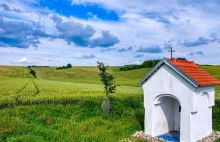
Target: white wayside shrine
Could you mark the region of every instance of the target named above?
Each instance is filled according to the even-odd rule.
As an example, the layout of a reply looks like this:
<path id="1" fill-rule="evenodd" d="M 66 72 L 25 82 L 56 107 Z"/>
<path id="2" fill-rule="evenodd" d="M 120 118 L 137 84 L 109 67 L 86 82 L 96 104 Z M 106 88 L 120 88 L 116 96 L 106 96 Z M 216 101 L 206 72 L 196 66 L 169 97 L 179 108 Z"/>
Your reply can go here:
<path id="1" fill-rule="evenodd" d="M 212 106 L 214 106 L 214 94 L 215 86 L 220 84 L 220 82 L 208 73 L 202 69 L 197 65 L 190 61 L 163 58 L 138 84 L 143 86 L 144 94 L 145 120 L 145 133 L 154 137 L 170 132 L 175 130 L 180 132 L 180 142 L 195 142 L 211 134 L 212 132 Z"/>

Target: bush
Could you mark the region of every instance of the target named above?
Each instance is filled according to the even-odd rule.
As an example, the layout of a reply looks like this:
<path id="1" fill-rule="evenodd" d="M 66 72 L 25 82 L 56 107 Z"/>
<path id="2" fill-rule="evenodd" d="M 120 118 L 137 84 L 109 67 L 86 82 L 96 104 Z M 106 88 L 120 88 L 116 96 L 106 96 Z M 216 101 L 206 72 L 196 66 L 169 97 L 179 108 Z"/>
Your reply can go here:
<path id="1" fill-rule="evenodd" d="M 157 59 L 155 60 L 148 60 L 144 61 L 141 65 L 126 65 L 123 67 L 119 68 L 120 71 L 125 71 L 138 69 L 143 68 L 152 68 L 161 60 Z"/>
<path id="2" fill-rule="evenodd" d="M 31 73 L 34 77 L 35 79 L 36 77 L 36 72 L 34 70 L 33 71 L 29 65 L 28 67 L 30 70 L 30 75 Z"/>
<path id="3" fill-rule="evenodd" d="M 69 62 L 69 64 L 66 65 L 68 66 L 58 67 L 55 69 L 59 70 L 57 69 L 63 69 L 72 68 L 72 66 Z"/>
<path id="4" fill-rule="evenodd" d="M 72 66 L 69 62 L 69 64 L 67 64 L 67 68 L 72 68 Z"/>

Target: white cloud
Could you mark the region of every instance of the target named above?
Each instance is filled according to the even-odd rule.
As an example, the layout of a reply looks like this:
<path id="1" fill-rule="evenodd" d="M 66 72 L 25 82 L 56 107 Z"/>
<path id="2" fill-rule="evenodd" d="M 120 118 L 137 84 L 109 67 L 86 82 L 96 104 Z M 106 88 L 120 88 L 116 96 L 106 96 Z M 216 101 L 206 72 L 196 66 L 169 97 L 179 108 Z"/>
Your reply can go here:
<path id="1" fill-rule="evenodd" d="M 99 4 L 99 6 L 106 8 L 110 10 L 115 10 L 119 15 L 119 21 L 105 21 L 97 18 L 95 13 L 92 11 L 87 14 L 94 18 L 88 19 L 80 19 L 72 16 L 68 17 L 58 14 L 45 8 L 45 11 L 40 11 L 42 10 L 23 3 L 17 0 L 11 0 L 11 3 L 6 3 L 10 7 L 15 7 L 21 9 L 22 13 L 19 14 L 14 12 L 7 13 L 9 15 L 8 17 L 4 16 L 4 20 L 11 21 L 21 21 L 27 24 L 32 24 L 34 21 L 38 26 L 42 26 L 43 31 L 50 34 L 59 34 L 55 26 L 57 24 L 50 18 L 55 14 L 62 18 L 64 22 L 82 23 L 84 26 L 91 25 L 96 32 L 93 38 L 97 38 L 101 36 L 102 31 L 109 31 L 118 38 L 121 42 L 109 48 L 102 49 L 98 48 L 87 48 L 75 47 L 75 45 L 68 45 L 64 40 L 58 39 L 51 41 L 48 39 L 38 39 L 41 43 L 36 51 L 34 48 L 25 49 L 9 48 L 0 48 L 0 64 L 8 64 L 12 61 L 16 61 L 22 58 L 21 55 L 32 61 L 39 65 L 64 65 L 70 62 L 74 65 L 96 65 L 96 60 L 103 61 L 110 65 L 121 65 L 131 63 L 135 55 L 137 55 L 136 50 L 140 47 L 150 47 L 155 45 L 163 47 L 166 42 L 172 40 L 170 43 L 175 50 L 174 57 L 185 57 L 203 63 L 209 62 L 212 63 L 220 63 L 216 54 L 219 54 L 219 40 L 206 45 L 202 45 L 194 47 L 184 47 L 177 42 L 186 40 L 191 41 L 195 41 L 200 37 L 208 37 L 214 33 L 215 33 L 217 38 L 220 39 L 220 32 L 219 28 L 220 22 L 219 9 L 220 9 L 218 4 L 205 3 L 201 2 L 197 4 L 191 2 L 187 4 L 182 1 L 178 2 L 177 0 L 161 1 L 157 0 L 152 3 L 150 1 L 140 0 L 135 1 L 117 0 L 104 1 L 102 0 L 73 0 L 71 4 Z M 165 49 L 164 52 L 156 54 L 144 53 L 145 60 L 165 57 L 169 57 L 171 55 Z M 204 53 L 201 59 L 194 56 L 187 56 L 187 54 L 197 52 L 198 50 Z M 133 50 L 125 53 L 124 52 L 118 53 L 118 49 L 122 49 L 130 46 L 133 46 Z M 88 60 L 82 60 L 82 55 L 89 56 L 89 53 L 94 53 L 96 57 Z M 0 46 L 6 46 L 4 44 L 0 42 Z M 31 3 L 35 0 L 29 0 L 28 3 Z M 5 12 L 1 11 L 2 14 L 7 14 Z M 5 31 L 0 29 L 0 33 Z M 38 58 L 42 60 L 36 60 L 35 58 Z M 81 59 L 77 58 L 72 57 L 81 57 Z M 216 55 L 211 57 L 214 53 Z"/>
<path id="2" fill-rule="evenodd" d="M 24 57 L 18 60 L 12 61 L 10 62 L 13 64 L 17 64 L 15 63 L 22 64 L 30 64 L 31 62 L 25 57 Z"/>
<path id="3" fill-rule="evenodd" d="M 106 8 L 107 8 L 120 11 L 126 11 L 139 12 L 146 11 L 150 9 L 157 8 L 159 9 L 165 6 L 166 8 L 171 7 L 175 7 L 176 4 L 177 6 L 177 0 L 169 0 L 165 1 L 161 0 L 154 0 L 153 2 L 144 0 L 134 0 L 136 1 L 130 0 L 119 0 L 121 1 L 115 0 L 110 0 L 106 1 L 100 0 L 72 0 L 72 4 L 74 5 L 85 4 L 83 5 L 92 4 L 99 4 Z M 172 6 L 171 4 L 172 2 Z"/>
<path id="4" fill-rule="evenodd" d="M 46 60 L 50 62 L 59 62 L 59 59 L 56 59 L 55 57 L 55 59 L 47 57 L 46 56 Z"/>
<path id="5" fill-rule="evenodd" d="M 25 57 L 22 58 L 16 62 L 24 63 L 27 63 L 28 61 L 29 60 Z"/>
<path id="6" fill-rule="evenodd" d="M 136 61 L 129 64 L 133 65 L 138 65 L 143 64 L 139 61 Z"/>
<path id="7" fill-rule="evenodd" d="M 93 54 L 83 54 L 81 57 L 86 59 L 95 58 L 95 55 Z"/>

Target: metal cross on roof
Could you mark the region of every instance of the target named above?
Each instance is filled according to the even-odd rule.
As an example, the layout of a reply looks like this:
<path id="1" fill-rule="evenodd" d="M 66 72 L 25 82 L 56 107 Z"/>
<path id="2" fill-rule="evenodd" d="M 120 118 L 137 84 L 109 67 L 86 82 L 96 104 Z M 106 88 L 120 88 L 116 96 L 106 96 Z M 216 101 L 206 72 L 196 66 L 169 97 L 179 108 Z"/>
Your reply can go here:
<path id="1" fill-rule="evenodd" d="M 171 52 L 171 60 L 173 57 L 173 52 L 174 52 L 176 51 L 172 49 L 172 47 L 167 51 L 170 52 Z"/>

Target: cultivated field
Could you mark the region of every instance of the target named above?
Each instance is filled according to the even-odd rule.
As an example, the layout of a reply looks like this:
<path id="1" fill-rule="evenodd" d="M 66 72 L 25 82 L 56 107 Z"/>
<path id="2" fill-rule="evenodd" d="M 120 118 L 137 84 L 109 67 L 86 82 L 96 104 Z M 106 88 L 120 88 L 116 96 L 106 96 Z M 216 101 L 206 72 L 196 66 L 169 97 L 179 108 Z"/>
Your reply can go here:
<path id="1" fill-rule="evenodd" d="M 116 75 L 116 83 L 122 85 L 118 87 L 117 93 L 111 95 L 112 107 L 112 112 L 108 115 L 103 114 L 101 110 L 101 103 L 104 95 L 103 88 L 97 74 L 98 70 L 94 67 L 74 67 L 70 69 L 58 70 L 54 68 L 38 68 L 32 68 L 36 71 L 38 79 L 36 79 L 31 76 L 27 67 L 11 67 L 1 66 L 0 71 L 0 141 L 51 141 L 76 141 L 113 142 L 122 140 L 129 137 L 133 133 L 139 130 L 143 130 L 144 117 L 143 98 L 143 93 L 141 87 L 137 87 L 137 83 L 149 69 L 143 69 L 121 72 L 118 67 L 112 67 L 110 72 Z M 213 109 L 213 128 L 216 130 L 220 130 L 220 90 L 219 86 L 216 91 L 216 105 Z M 220 79 L 220 67 L 203 67 L 213 75 Z"/>
<path id="2" fill-rule="evenodd" d="M 90 67 L 86 66 L 88 67 L 75 67 L 68 69 L 64 69 L 58 70 L 57 71 L 55 67 L 36 67 L 32 68 L 37 72 L 37 77 L 40 79 L 52 80 L 57 81 L 78 82 L 76 83 L 92 83 L 99 84 L 101 83 L 98 74 L 99 72 L 97 67 Z M 115 75 L 116 75 L 116 83 L 125 86 L 137 86 L 138 81 L 151 69 L 147 68 L 143 68 L 138 70 L 122 71 L 119 71 L 119 67 L 111 67 L 109 71 L 111 73 Z"/>

